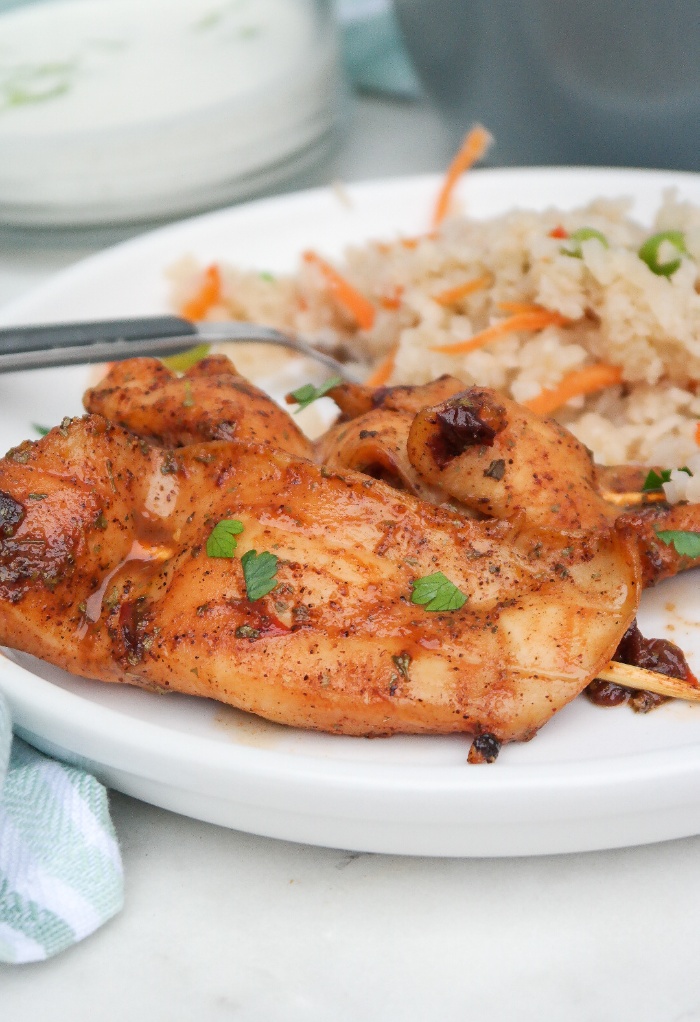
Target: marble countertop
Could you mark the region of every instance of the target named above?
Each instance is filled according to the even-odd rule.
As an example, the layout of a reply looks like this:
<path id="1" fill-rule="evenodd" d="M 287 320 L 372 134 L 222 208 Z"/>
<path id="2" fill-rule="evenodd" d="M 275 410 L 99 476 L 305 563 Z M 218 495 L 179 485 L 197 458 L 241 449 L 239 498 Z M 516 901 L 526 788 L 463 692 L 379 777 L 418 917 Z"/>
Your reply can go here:
<path id="1" fill-rule="evenodd" d="M 110 802 L 126 870 L 126 908 L 92 938 L 39 966 L 0 967 L 0 1017 L 11 1022 L 38 1018 L 47 1022 L 112 1022 L 147 1019 L 151 1022 L 298 1022 L 335 1022 L 487 1019 L 491 1022 L 562 1020 L 569 1022 L 687 1022 L 700 1019 L 700 926 L 700 837 L 631 849 L 553 857 L 473 860 L 406 858 L 314 848 L 239 833 L 181 817 L 114 793 Z M 446 165 L 454 143 L 426 105 L 362 99 L 354 104 L 333 156 L 304 182 L 310 184 L 438 170 Z M 43 240 L 17 232 L 0 232 L 0 305 L 22 294 L 61 268 L 119 239 L 111 234 Z"/>

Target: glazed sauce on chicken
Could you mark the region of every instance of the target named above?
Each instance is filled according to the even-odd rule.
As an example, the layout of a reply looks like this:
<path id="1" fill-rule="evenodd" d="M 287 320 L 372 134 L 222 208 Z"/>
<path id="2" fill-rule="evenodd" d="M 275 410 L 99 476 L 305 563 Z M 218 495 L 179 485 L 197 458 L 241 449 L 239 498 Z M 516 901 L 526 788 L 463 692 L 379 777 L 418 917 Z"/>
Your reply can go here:
<path id="1" fill-rule="evenodd" d="M 428 443 L 438 465 L 442 467 L 472 446 L 491 447 L 497 434 L 506 426 L 505 410 L 500 404 L 488 401 L 482 393 L 476 401 L 460 398 L 448 404 L 436 413 L 434 421 L 438 428 Z"/>
<path id="2" fill-rule="evenodd" d="M 642 636 L 635 619 L 625 633 L 613 658 L 616 661 L 697 684 L 697 680 L 691 671 L 683 653 L 678 646 L 666 639 L 647 639 Z M 635 712 L 647 712 L 666 701 L 667 697 L 645 691 L 635 691 L 608 681 L 596 679 L 586 688 L 586 694 L 590 701 L 600 706 L 615 706 L 627 702 Z"/>

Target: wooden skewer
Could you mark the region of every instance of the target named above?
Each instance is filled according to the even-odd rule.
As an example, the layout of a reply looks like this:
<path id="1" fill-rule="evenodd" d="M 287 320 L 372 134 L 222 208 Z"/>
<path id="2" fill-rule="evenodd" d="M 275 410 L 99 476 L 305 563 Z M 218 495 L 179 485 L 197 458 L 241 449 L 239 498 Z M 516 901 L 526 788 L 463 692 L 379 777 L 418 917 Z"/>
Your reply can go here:
<path id="1" fill-rule="evenodd" d="M 601 497 L 607 502 L 619 507 L 628 507 L 658 503 L 666 501 L 666 497 L 664 491 L 647 491 L 619 492 L 601 487 L 599 491 Z"/>
<path id="2" fill-rule="evenodd" d="M 607 667 L 596 674 L 598 678 L 624 687 L 651 692 L 668 697 L 700 702 L 700 686 L 688 681 L 671 677 L 639 667 L 629 665 L 611 660 Z"/>

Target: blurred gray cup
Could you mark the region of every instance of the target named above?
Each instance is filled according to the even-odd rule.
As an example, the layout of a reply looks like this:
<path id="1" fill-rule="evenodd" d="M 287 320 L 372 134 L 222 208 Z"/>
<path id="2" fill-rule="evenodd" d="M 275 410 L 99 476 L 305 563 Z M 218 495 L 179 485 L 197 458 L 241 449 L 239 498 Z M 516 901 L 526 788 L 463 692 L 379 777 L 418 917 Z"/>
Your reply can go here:
<path id="1" fill-rule="evenodd" d="M 402 35 L 429 97 L 461 134 L 475 121 L 481 121 L 496 138 L 490 162 L 504 165 L 560 164 L 637 166 L 700 170 L 700 0 L 429 0 L 393 0 Z"/>

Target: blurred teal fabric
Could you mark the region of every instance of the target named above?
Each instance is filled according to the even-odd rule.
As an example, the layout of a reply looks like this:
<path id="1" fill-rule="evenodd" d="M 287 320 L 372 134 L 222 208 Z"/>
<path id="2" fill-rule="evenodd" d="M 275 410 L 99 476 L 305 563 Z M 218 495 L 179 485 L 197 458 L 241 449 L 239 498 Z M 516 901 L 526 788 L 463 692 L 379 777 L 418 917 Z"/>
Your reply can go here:
<path id="1" fill-rule="evenodd" d="M 337 7 L 345 63 L 351 85 L 360 92 L 392 96 L 403 99 L 414 99 L 420 96 L 421 88 L 416 74 L 404 46 L 390 0 L 338 0 Z"/>
<path id="2" fill-rule="evenodd" d="M 123 870 L 117 841 L 109 814 L 107 791 L 92 775 L 49 758 L 11 734 L 10 709 L 0 693 L 0 963 L 19 964 L 41 961 L 62 951 L 89 935 L 120 911 L 124 900 Z"/>

